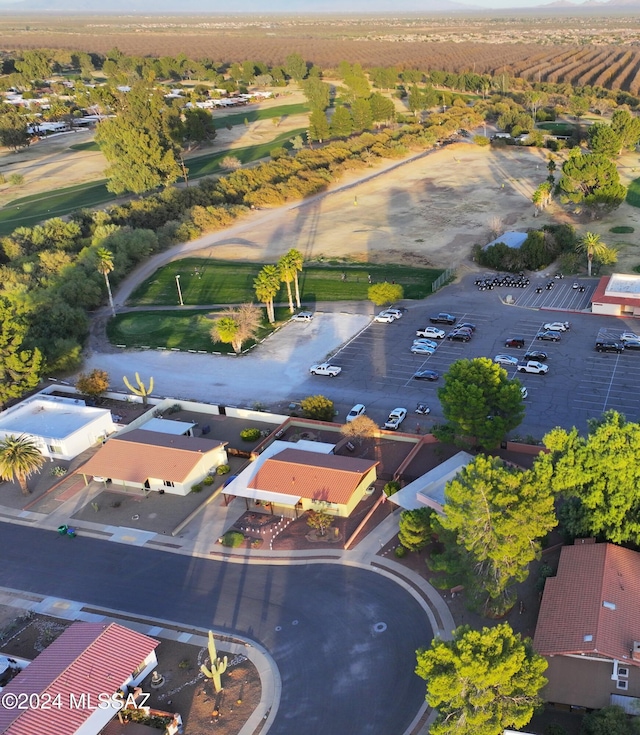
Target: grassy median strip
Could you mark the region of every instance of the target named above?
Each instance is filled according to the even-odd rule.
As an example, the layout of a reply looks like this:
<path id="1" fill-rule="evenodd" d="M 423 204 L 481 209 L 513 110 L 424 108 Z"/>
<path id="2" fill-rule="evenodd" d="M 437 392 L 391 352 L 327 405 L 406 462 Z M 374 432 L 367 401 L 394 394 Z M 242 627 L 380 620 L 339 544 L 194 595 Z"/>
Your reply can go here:
<path id="1" fill-rule="evenodd" d="M 135 290 L 128 302 L 132 305 L 145 306 L 149 305 L 170 306 L 178 303 L 176 276 L 180 275 L 180 285 L 184 303 L 190 305 L 234 304 L 255 301 L 253 282 L 262 267 L 263 263 L 247 263 L 206 259 L 186 258 L 169 264 L 161 268 Z M 300 282 L 301 298 L 307 304 L 326 301 L 367 300 L 370 275 L 372 283 L 392 281 L 403 286 L 405 299 L 422 299 L 431 293 L 431 284 L 443 272 L 439 270 L 397 265 L 328 263 L 306 264 L 299 276 Z M 286 289 L 284 283 L 276 300 L 281 303 L 287 300 Z"/>
<path id="2" fill-rule="evenodd" d="M 119 314 L 108 322 L 107 334 L 111 344 L 134 348 L 161 348 L 172 350 L 204 352 L 233 353 L 232 345 L 223 343 L 213 343 L 210 333 L 217 312 L 209 309 L 190 310 L 140 311 Z M 243 345 L 244 350 L 270 334 L 278 324 L 287 319 L 289 315 L 287 309 L 277 309 L 276 313 L 277 325 L 270 325 L 266 320 L 266 315 L 256 339 Z"/>

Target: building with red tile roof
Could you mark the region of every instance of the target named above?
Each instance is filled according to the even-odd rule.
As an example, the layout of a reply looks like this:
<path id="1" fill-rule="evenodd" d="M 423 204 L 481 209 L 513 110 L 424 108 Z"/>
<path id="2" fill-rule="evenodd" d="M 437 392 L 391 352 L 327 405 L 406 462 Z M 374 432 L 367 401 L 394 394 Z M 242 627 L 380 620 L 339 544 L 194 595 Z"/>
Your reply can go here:
<path id="1" fill-rule="evenodd" d="M 611 544 L 578 540 L 576 544 L 562 549 L 557 574 L 546 581 L 534 639 L 534 649 L 546 658 L 550 664 L 546 674 L 549 681 L 542 694 L 546 700 L 558 704 L 597 708 L 609 705 L 613 696 L 622 695 L 640 699 L 640 561 L 640 553 Z"/>
<path id="2" fill-rule="evenodd" d="M 377 461 L 332 454 L 333 445 L 318 442 L 302 441 L 295 444 L 276 440 L 224 489 L 225 494 L 243 497 L 262 503 L 269 503 L 274 511 L 291 515 L 291 511 L 322 510 L 340 517 L 348 517 L 376 479 Z"/>
<path id="3" fill-rule="evenodd" d="M 147 677 L 157 664 L 155 649 L 160 642 L 115 623 L 90 623 L 78 622 L 73 624 L 10 682 L 2 691 L 4 707 L 0 707 L 0 732 L 4 735 L 91 735 L 98 732 L 118 713 L 119 703 L 111 698 L 119 691 L 126 692 Z M 5 706 L 13 701 L 17 703 L 26 702 L 26 708 Z"/>
<path id="4" fill-rule="evenodd" d="M 184 496 L 190 492 L 192 485 L 202 481 L 210 471 L 227 462 L 226 443 L 218 441 L 186 436 L 178 436 L 140 429 L 136 429 L 129 432 L 117 435 L 110 439 L 83 465 L 76 470 L 88 480 L 92 477 L 109 478 L 113 484 L 128 488 L 159 490 Z"/>

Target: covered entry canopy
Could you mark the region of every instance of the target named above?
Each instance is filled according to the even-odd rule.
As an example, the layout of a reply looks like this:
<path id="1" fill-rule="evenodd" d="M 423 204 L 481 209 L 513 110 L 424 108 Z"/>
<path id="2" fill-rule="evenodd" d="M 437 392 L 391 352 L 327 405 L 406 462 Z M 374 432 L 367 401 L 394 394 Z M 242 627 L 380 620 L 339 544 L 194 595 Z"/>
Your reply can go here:
<path id="1" fill-rule="evenodd" d="M 256 459 L 243 469 L 241 473 L 222 490 L 224 494 L 272 503 L 277 505 L 294 506 L 300 501 L 301 497 L 296 494 L 275 492 L 249 487 L 256 474 L 267 459 L 292 446 L 300 450 L 313 451 L 329 455 L 333 449 L 333 444 L 302 440 L 294 444 L 276 440 L 263 451 Z"/>

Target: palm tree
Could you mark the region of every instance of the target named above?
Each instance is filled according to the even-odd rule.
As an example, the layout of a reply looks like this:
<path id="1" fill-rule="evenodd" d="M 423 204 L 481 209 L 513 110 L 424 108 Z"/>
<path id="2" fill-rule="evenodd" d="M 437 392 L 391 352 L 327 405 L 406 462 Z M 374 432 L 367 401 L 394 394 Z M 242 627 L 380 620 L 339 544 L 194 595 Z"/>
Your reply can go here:
<path id="1" fill-rule="evenodd" d="M 275 323 L 274 300 L 280 289 L 280 274 L 278 268 L 274 265 L 267 265 L 262 268 L 254 282 L 254 287 L 257 299 L 266 305 L 268 319 L 271 324 Z"/>
<path id="2" fill-rule="evenodd" d="M 278 262 L 278 268 L 280 276 L 280 280 L 286 284 L 290 311 L 293 314 L 295 310 L 293 300 L 291 285 L 297 274 L 297 267 L 288 256 L 286 253 Z"/>
<path id="3" fill-rule="evenodd" d="M 297 307 L 300 308 L 301 306 L 300 293 L 299 286 L 298 271 L 302 272 L 304 260 L 302 253 L 296 249 L 290 249 L 286 255 L 286 257 L 291 261 L 291 265 L 295 267 L 294 276 L 295 294 Z"/>
<path id="4" fill-rule="evenodd" d="M 27 484 L 27 479 L 41 468 L 44 463 L 44 458 L 33 439 L 26 435 L 17 436 L 9 435 L 0 440 L 0 477 L 6 481 L 17 481 L 24 495 L 30 494 Z"/>
<path id="5" fill-rule="evenodd" d="M 112 314 L 115 318 L 115 311 L 108 274 L 114 270 L 113 257 L 113 253 L 105 248 L 98 248 L 96 254 L 98 259 L 97 264 L 97 270 L 104 276 L 107 289 L 109 302 Z"/>
<path id="6" fill-rule="evenodd" d="M 588 261 L 588 276 L 591 277 L 592 267 L 592 262 L 594 258 L 598 258 L 608 251 L 608 246 L 601 241 L 600 235 L 588 231 L 581 239 L 576 247 L 576 251 L 586 253 Z"/>

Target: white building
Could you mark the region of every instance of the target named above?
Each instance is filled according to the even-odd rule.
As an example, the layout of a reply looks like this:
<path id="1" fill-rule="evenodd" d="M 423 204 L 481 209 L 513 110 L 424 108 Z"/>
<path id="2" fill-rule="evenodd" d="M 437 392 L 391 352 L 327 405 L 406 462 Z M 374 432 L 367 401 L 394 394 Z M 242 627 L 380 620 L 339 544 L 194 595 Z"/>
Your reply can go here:
<path id="1" fill-rule="evenodd" d="M 92 446 L 102 441 L 117 430 L 109 410 L 87 406 L 83 400 L 76 398 L 70 398 L 40 394 L 24 401 L 0 413 L 0 437 L 26 435 L 34 441 L 43 455 L 51 459 L 70 460 Z"/>
<path id="2" fill-rule="evenodd" d="M 640 276 L 629 274 L 614 274 L 602 277 L 592 296 L 592 313 L 616 316 L 629 316 L 636 317 L 640 316 Z"/>

